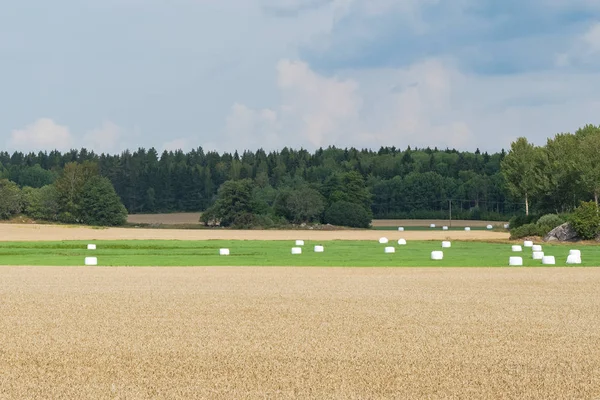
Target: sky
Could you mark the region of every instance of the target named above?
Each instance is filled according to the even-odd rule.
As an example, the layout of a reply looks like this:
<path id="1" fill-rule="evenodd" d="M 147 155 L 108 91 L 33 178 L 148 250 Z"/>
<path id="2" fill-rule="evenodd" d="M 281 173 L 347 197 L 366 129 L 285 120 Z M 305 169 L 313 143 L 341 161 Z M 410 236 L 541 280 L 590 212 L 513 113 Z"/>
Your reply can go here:
<path id="1" fill-rule="evenodd" d="M 0 13 L 0 150 L 13 151 L 67 150 L 84 147 L 97 153 L 119 153 L 125 149 L 190 150 L 201 146 L 206 151 L 280 150 L 284 147 L 314 149 L 330 146 L 378 149 L 382 146 L 451 148 L 494 152 L 510 148 L 511 142 L 522 135 L 539 146 L 559 132 L 572 132 L 586 124 L 600 124 L 600 1 L 592 0 L 102 0 L 6 1 Z"/>

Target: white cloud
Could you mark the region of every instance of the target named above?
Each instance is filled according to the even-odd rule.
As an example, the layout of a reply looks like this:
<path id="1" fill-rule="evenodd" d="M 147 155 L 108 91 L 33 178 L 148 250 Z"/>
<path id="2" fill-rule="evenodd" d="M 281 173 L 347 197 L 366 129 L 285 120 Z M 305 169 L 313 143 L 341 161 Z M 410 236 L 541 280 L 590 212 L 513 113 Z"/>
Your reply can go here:
<path id="1" fill-rule="evenodd" d="M 584 65 L 596 65 L 600 63 L 600 22 L 595 22 L 584 32 L 572 41 L 570 49 L 566 52 L 558 53 L 555 58 L 555 65 L 558 67 L 566 67 Z"/>
<path id="2" fill-rule="evenodd" d="M 401 69 L 381 68 L 343 71 L 343 77 L 326 77 L 313 72 L 306 63 L 283 60 L 277 65 L 277 80 L 282 102 L 272 109 L 254 110 L 242 104 L 235 104 L 227 120 L 228 141 L 243 137 L 246 144 L 255 141 L 254 149 L 265 143 L 278 150 L 283 146 L 313 148 L 330 145 L 375 148 L 384 145 L 452 148 L 494 151 L 509 147 L 511 140 L 523 135 L 540 144 L 555 133 L 574 130 L 587 123 L 597 123 L 599 104 L 596 94 L 600 89 L 600 73 L 574 73 L 566 72 L 517 74 L 498 77 L 482 76 L 461 72 L 450 59 L 430 59 Z M 229 150 L 237 145 L 236 141 L 228 143 Z"/>
<path id="3" fill-rule="evenodd" d="M 235 103 L 227 120 L 226 134 L 229 139 L 238 138 L 234 144 L 249 148 L 257 148 L 256 143 L 266 143 L 270 148 L 302 146 L 318 147 L 337 142 L 347 129 L 351 129 L 353 123 L 358 122 L 361 100 L 357 93 L 358 85 L 353 81 L 322 77 L 310 69 L 307 64 L 298 61 L 282 60 L 277 64 L 277 84 L 281 94 L 282 103 L 275 109 L 254 110 L 244 105 Z"/>
<path id="4" fill-rule="evenodd" d="M 124 149 L 125 147 L 121 141 L 124 135 L 123 129 L 112 122 L 107 121 L 100 127 L 92 130 L 85 134 L 83 140 L 83 147 L 93 151 L 98 154 L 104 153 L 111 154 Z"/>
<path id="5" fill-rule="evenodd" d="M 185 152 L 189 151 L 191 147 L 189 138 L 178 138 L 173 140 L 163 143 L 161 147 L 160 148 L 160 152 L 167 151 L 174 151 L 181 150 Z"/>
<path id="6" fill-rule="evenodd" d="M 53 150 L 55 149 L 63 151 L 71 149 L 73 140 L 69 128 L 58 124 L 50 118 L 42 118 L 22 129 L 12 130 L 9 142 L 9 147 L 23 151 L 34 151 Z"/>

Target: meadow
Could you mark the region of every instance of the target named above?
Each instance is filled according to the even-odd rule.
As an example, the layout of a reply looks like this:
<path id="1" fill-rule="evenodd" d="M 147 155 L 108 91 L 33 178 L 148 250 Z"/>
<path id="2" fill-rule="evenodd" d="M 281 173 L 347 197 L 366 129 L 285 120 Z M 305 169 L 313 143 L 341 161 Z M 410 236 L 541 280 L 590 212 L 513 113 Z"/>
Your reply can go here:
<path id="1" fill-rule="evenodd" d="M 97 250 L 87 250 L 88 241 L 50 241 L 0 242 L 0 265 L 61 266 L 82 266 L 86 256 L 96 256 L 100 266 L 283 266 L 346 267 L 506 267 L 510 256 L 522 256 L 525 267 L 543 266 L 540 260 L 532 260 L 531 248 L 524 248 L 522 253 L 512 252 L 510 242 L 452 241 L 452 248 L 441 249 L 441 241 L 433 240 L 408 241 L 406 245 L 399 245 L 392 240 L 387 244 L 381 244 L 374 240 L 358 240 L 304 241 L 302 254 L 292 255 L 291 248 L 295 247 L 295 241 L 281 240 L 104 240 L 92 242 L 97 245 Z M 564 266 L 570 249 L 577 248 L 582 251 L 582 266 L 600 266 L 600 246 L 565 244 L 542 244 L 545 255 L 555 255 L 557 266 Z M 444 250 L 444 259 L 439 261 L 430 260 L 430 253 L 435 250 Z M 219 256 L 220 248 L 230 248 L 230 256 Z M 396 253 L 387 254 L 383 251 L 386 246 L 396 247 Z M 325 252 L 314 253 L 314 245 L 323 245 Z"/>

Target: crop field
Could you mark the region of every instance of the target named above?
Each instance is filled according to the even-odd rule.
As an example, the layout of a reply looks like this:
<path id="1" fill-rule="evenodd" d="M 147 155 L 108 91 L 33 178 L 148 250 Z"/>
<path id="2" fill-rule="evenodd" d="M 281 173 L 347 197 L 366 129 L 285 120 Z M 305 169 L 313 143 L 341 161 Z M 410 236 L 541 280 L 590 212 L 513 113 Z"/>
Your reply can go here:
<path id="1" fill-rule="evenodd" d="M 531 249 L 523 248 L 523 252 L 513 253 L 510 244 L 475 241 L 455 241 L 450 248 L 442 249 L 440 241 L 408 241 L 405 246 L 392 242 L 382 245 L 377 241 L 356 241 L 338 240 L 323 242 L 307 241 L 301 246 L 302 254 L 291 255 L 291 248 L 296 246 L 294 241 L 278 240 L 274 241 L 256 240 L 206 240 L 202 241 L 158 240 L 131 240 L 127 241 L 94 241 L 97 250 L 87 250 L 86 241 L 38 242 L 0 242 L 0 265 L 81 266 L 86 256 L 96 256 L 102 266 L 323 266 L 346 267 L 498 267 L 507 266 L 510 256 L 523 256 L 524 266 L 542 266 L 541 260 L 533 260 Z M 569 251 L 574 246 L 562 245 L 543 245 L 545 255 L 554 255 L 558 266 L 565 266 Z M 600 265 L 600 246 L 579 246 L 582 252 L 582 266 Z M 431 260 L 430 253 L 435 250 L 444 250 L 444 260 Z M 222 248 L 230 249 L 230 256 L 220 256 L 218 251 Z M 323 245 L 324 253 L 314 253 L 314 245 Z M 389 254 L 384 252 L 385 247 L 394 247 L 396 252 Z"/>
<path id="2" fill-rule="evenodd" d="M 450 225 L 454 227 L 464 228 L 466 226 L 474 228 L 485 228 L 488 224 L 502 226 L 507 222 L 489 221 L 465 220 L 426 220 L 404 219 L 377 219 L 372 222 L 373 229 L 391 228 L 395 229 L 399 226 L 403 226 L 409 229 L 420 227 L 424 227 L 429 228 L 430 224 L 435 224 L 440 227 L 446 225 Z M 128 216 L 128 223 L 133 224 L 152 224 L 175 225 L 200 225 L 199 220 L 201 213 L 197 212 L 193 213 L 176 213 L 154 214 L 132 214 Z"/>
<path id="3" fill-rule="evenodd" d="M 237 268 L 221 267 L 205 268 L 2 267 L 0 289 L 0 398 L 122 398 L 299 399 L 516 398 L 522 399 L 559 398 L 595 399 L 600 395 L 600 274 L 597 268 L 431 268 Z"/>
<path id="4" fill-rule="evenodd" d="M 531 259 L 530 248 L 513 254 L 507 232 L 411 231 L 407 232 L 355 231 L 245 231 L 217 230 L 97 229 L 44 225 L 0 225 L 0 399 L 45 398 L 145 399 L 149 398 L 276 399 L 551 398 L 600 398 L 600 270 L 599 245 L 542 245 L 545 252 L 556 256 L 557 267 L 547 267 Z M 570 248 L 582 250 L 582 266 L 561 267 Z M 442 262 L 429 260 L 431 250 L 441 250 L 441 239 L 453 241 Z M 518 255 L 524 257 L 525 267 L 507 267 L 508 257 Z M 84 256 L 97 255 L 101 267 L 82 266 Z M 296 239 L 304 239 L 303 254 L 291 255 Z M 230 248 L 231 256 L 218 256 L 221 247 Z M 384 254 L 384 246 L 396 246 L 395 254 Z M 324 245 L 324 253 L 313 253 L 314 244 Z M 405 247 L 393 243 L 400 237 L 408 239 Z M 378 244 L 379 236 L 388 236 L 390 244 Z M 86 243 L 96 243 L 97 250 L 86 250 Z"/>

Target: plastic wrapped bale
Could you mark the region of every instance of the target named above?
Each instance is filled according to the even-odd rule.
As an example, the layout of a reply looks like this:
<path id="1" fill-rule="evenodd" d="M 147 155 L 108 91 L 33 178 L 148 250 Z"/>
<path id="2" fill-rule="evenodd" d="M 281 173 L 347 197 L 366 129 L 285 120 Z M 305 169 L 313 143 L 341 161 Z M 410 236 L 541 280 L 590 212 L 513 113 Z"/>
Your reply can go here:
<path id="1" fill-rule="evenodd" d="M 97 257 L 85 257 L 84 262 L 86 266 L 94 266 L 98 264 L 98 262 Z"/>
<path id="2" fill-rule="evenodd" d="M 522 257 L 514 257 L 514 256 L 509 258 L 509 265 L 512 266 L 521 266 L 523 265 L 523 261 Z"/>
<path id="3" fill-rule="evenodd" d="M 544 255 L 542 259 L 542 264 L 547 265 L 554 265 L 555 263 L 555 257 L 553 256 L 548 256 Z"/>

